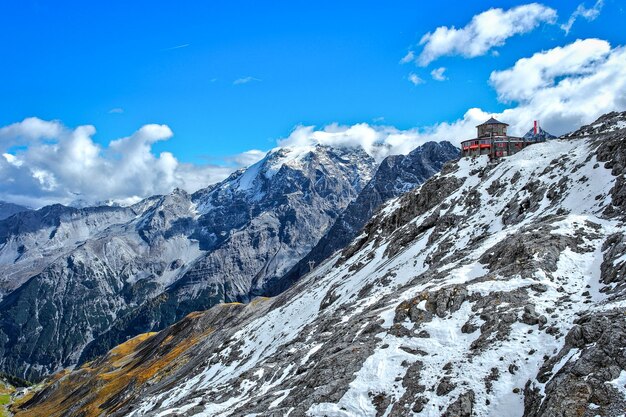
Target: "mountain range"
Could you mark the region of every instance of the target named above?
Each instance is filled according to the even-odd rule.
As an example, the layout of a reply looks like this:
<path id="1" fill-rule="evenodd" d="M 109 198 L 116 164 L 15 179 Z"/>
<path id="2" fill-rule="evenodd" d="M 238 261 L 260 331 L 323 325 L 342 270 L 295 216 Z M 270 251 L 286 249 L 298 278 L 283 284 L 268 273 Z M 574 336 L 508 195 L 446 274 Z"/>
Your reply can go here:
<path id="1" fill-rule="evenodd" d="M 30 390 L 13 409 L 17 416 L 384 416 L 622 416 L 626 407 L 626 125 L 626 113 L 613 113 L 560 139 L 535 144 L 512 156 L 493 162 L 486 156 L 451 161 L 420 186 L 384 203 L 346 247 L 320 262 L 285 291 L 273 298 L 257 297 L 246 303 L 226 303 L 188 316 L 159 332 L 138 335 L 83 366 L 55 374 L 40 387 Z"/>
<path id="2" fill-rule="evenodd" d="M 429 143 L 406 156 L 390 157 L 380 164 L 360 148 L 336 148 L 321 146 L 277 148 L 249 168 L 237 171 L 224 181 L 191 194 L 175 189 L 171 194 L 151 197 L 131 206 L 68 207 L 60 205 L 48 206 L 36 211 L 24 211 L 0 222 L 0 367 L 6 373 L 35 381 L 69 366 L 84 363 L 139 334 L 163 329 L 195 311 L 205 310 L 219 303 L 248 302 L 255 296 L 273 294 L 290 286 L 298 279 L 284 276 L 325 237 L 336 242 L 315 259 L 322 260 L 350 240 L 351 236 L 340 231 L 340 238 L 325 235 L 337 221 L 350 225 L 354 236 L 370 214 L 354 219 L 340 216 L 364 192 L 371 197 L 370 212 L 387 199 L 418 185 L 437 172 L 446 161 L 458 157 L 458 150 L 448 143 Z M 388 182 L 389 191 L 380 185 Z"/>

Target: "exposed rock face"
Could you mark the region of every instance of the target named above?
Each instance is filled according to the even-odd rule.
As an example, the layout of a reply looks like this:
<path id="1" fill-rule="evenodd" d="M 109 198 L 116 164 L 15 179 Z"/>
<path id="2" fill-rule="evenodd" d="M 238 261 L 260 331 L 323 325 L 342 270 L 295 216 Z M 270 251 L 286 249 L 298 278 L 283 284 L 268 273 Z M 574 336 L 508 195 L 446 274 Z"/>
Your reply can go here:
<path id="1" fill-rule="evenodd" d="M 272 299 L 257 299 L 246 305 L 220 306 L 190 317 L 138 343 L 124 359 L 114 350 L 93 364 L 56 377 L 24 405 L 13 409 L 17 417 L 41 415 L 80 417 L 104 414 L 114 416 L 396 416 L 622 416 L 626 399 L 625 335 L 626 299 L 626 228 L 621 207 L 614 199 L 620 173 L 611 173 L 618 160 L 602 153 L 601 133 L 594 137 L 578 136 L 536 144 L 493 165 L 484 157 L 453 162 L 420 187 L 385 204 L 347 249 L 324 262 L 284 293 Z M 115 387 L 107 386 L 107 375 L 120 375 L 138 366 L 137 357 L 155 365 L 142 379 L 134 374 Z M 626 130 L 607 131 L 606 135 L 620 134 L 625 140 L 615 143 L 614 155 L 622 155 L 626 146 Z"/>
<path id="2" fill-rule="evenodd" d="M 417 148 L 408 154 L 390 156 L 383 160 L 373 177 L 355 200 L 351 202 L 331 227 L 310 252 L 295 265 L 288 273 L 276 280 L 271 281 L 264 289 L 263 294 L 278 294 L 291 285 L 301 277 L 310 271 L 310 267 L 321 263 L 338 250 L 342 249 L 352 241 L 383 203 L 401 195 L 421 184 L 440 171 L 445 163 L 459 157 L 460 153 L 458 149 L 448 142 L 429 142 Z"/>
<path id="3" fill-rule="evenodd" d="M 200 252 L 198 246 L 179 233 L 170 233 L 169 238 L 147 243 L 142 230 L 159 211 L 174 202 L 181 203 L 179 213 L 193 214 L 190 196 L 179 190 L 169 196 L 151 199 L 132 207 L 102 207 L 78 209 L 56 205 L 29 212 L 20 213 L 0 223 L 0 269 L 6 294 L 0 303 L 0 346 L 2 370 L 32 379 L 53 372 L 78 360 L 82 348 L 98 334 L 108 329 L 118 316 L 136 304 L 156 295 L 175 275 L 167 266 L 175 259 L 193 260 Z"/>
<path id="4" fill-rule="evenodd" d="M 626 311 L 613 310 L 606 312 L 600 312 L 587 314 L 578 319 L 565 337 L 565 343 L 558 354 L 548 360 L 540 369 L 537 379 L 544 382 L 549 381 L 545 387 L 545 397 L 529 383 L 526 388 L 526 409 L 525 416 L 592 416 L 601 415 L 616 416 L 624 413 L 626 409 L 626 398 L 624 394 L 626 383 Z"/>
<path id="5" fill-rule="evenodd" d="M 0 201 L 0 220 L 5 219 L 17 213 L 18 213 L 30 210 L 29 208 L 19 205 L 2 201 Z"/>
<path id="6" fill-rule="evenodd" d="M 103 352 L 137 334 L 166 327 L 193 311 L 205 309 L 221 302 L 248 301 L 252 292 L 258 292 L 267 280 L 281 276 L 309 251 L 371 178 L 377 163 L 361 149 L 337 149 L 319 146 L 308 148 L 283 148 L 272 151 L 263 160 L 246 170 L 238 171 L 225 181 L 191 195 L 181 190 L 145 200 L 131 207 L 101 207 L 81 209 L 57 205 L 18 214 L 0 223 L 0 281 L 5 297 L 0 303 L 0 348 L 2 369 L 12 374 L 34 379 Z"/>
<path id="7" fill-rule="evenodd" d="M 18 213 L 11 218 L 0 221 L 0 285 L 3 295 L 17 288 L 29 279 L 41 272 L 58 258 L 66 255 L 83 244 L 90 238 L 104 232 L 108 228 L 119 223 L 128 222 L 141 213 L 141 206 L 125 208 L 99 207 L 81 210 L 60 205 L 51 205 L 36 211 L 27 211 Z"/>

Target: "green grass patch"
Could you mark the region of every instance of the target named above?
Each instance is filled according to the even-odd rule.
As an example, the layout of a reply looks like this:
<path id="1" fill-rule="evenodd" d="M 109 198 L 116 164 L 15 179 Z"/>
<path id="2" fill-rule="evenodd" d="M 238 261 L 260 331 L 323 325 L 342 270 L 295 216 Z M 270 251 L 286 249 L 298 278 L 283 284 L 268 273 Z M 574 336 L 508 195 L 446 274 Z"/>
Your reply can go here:
<path id="1" fill-rule="evenodd" d="M 9 394 L 0 394 L 0 417 L 6 417 L 10 416 L 10 415 L 5 406 L 11 403 L 11 395 Z"/>

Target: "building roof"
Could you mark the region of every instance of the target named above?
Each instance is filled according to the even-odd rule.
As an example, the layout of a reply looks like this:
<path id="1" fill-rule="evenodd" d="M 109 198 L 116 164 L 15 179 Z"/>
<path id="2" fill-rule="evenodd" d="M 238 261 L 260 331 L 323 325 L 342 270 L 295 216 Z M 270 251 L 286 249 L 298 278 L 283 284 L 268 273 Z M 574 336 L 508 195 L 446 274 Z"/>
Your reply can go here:
<path id="1" fill-rule="evenodd" d="M 501 122 L 492 117 L 491 118 L 482 124 L 481 124 L 477 126 L 476 127 L 484 125 L 488 125 L 499 124 L 509 126 L 508 124 Z"/>

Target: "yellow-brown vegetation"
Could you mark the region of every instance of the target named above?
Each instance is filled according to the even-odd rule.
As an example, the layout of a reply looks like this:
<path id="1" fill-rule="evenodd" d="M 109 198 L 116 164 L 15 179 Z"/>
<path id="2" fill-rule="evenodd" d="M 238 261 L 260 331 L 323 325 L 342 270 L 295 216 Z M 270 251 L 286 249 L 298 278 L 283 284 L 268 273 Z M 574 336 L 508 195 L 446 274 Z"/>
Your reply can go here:
<path id="1" fill-rule="evenodd" d="M 173 373 L 191 359 L 190 349 L 214 331 L 212 327 L 221 328 L 222 324 L 212 326 L 221 320 L 227 320 L 244 311 L 250 311 L 261 307 L 268 298 L 259 297 L 249 304 L 233 303 L 221 304 L 207 311 L 190 313 L 177 323 L 158 333 L 148 333 L 137 336 L 113 348 L 104 356 L 87 363 L 77 369 L 57 373 L 27 395 L 12 404 L 10 408 L 15 417 L 99 417 L 113 414 L 133 402 L 143 386 L 159 381 Z"/>
<path id="2" fill-rule="evenodd" d="M 53 392 L 45 401 L 37 402 L 37 392 L 13 404 L 10 409 L 16 417 L 55 417 L 79 415 L 86 417 L 95 417 L 112 413 L 134 398 L 130 388 L 141 386 L 148 381 L 158 380 L 165 376 L 173 369 L 185 363 L 184 353 L 209 333 L 210 329 L 197 334 L 191 333 L 180 337 L 170 334 L 159 340 L 158 333 L 147 333 L 135 337 L 109 351 L 104 357 L 95 360 L 70 373 L 63 372 L 50 377 L 39 391 L 49 389 Z M 192 313 L 181 321 L 191 325 L 203 313 Z M 68 404 L 74 405 L 68 410 Z"/>

